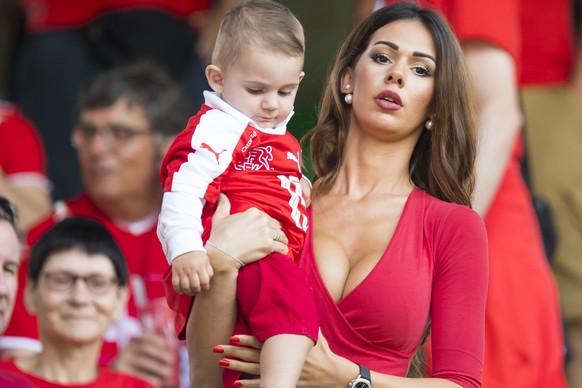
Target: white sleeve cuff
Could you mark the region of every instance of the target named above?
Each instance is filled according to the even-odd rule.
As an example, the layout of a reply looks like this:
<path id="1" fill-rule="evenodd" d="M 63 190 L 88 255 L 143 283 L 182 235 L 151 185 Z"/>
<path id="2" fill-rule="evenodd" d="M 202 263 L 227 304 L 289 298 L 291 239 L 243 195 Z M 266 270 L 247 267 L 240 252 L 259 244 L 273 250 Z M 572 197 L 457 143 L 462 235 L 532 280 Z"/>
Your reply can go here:
<path id="1" fill-rule="evenodd" d="M 205 251 L 203 245 L 201 236 L 203 231 L 201 217 L 203 207 L 205 200 L 193 194 L 185 192 L 168 192 L 164 193 L 157 231 L 163 249 L 170 264 L 177 257 L 185 253 L 193 251 Z"/>

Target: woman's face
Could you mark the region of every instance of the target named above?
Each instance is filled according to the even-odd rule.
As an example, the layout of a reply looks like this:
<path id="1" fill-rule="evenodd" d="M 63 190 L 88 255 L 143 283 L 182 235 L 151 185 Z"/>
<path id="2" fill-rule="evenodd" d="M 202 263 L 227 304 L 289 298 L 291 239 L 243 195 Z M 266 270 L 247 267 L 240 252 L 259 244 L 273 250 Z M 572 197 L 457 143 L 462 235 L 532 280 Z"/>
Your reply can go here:
<path id="1" fill-rule="evenodd" d="M 399 20 L 382 27 L 372 35 L 370 42 L 353 69 L 349 68 L 341 75 L 341 93 L 353 93 L 351 120 L 351 127 L 364 132 L 385 141 L 395 141 L 405 139 L 412 139 L 411 143 L 415 143 L 426 120 L 430 118 L 432 113 L 429 109 L 433 95 L 436 66 L 436 54 L 435 47 L 431 34 L 422 23 L 412 20 Z"/>
<path id="2" fill-rule="evenodd" d="M 102 340 L 103 335 L 113 320 L 120 316 L 126 304 L 127 293 L 125 288 L 118 286 L 114 268 L 110 259 L 101 254 L 89 255 L 78 250 L 70 250 L 52 254 L 47 260 L 34 287 L 27 283 L 26 300 L 28 310 L 37 316 L 42 343 L 73 344 L 78 345 L 95 343 Z"/>

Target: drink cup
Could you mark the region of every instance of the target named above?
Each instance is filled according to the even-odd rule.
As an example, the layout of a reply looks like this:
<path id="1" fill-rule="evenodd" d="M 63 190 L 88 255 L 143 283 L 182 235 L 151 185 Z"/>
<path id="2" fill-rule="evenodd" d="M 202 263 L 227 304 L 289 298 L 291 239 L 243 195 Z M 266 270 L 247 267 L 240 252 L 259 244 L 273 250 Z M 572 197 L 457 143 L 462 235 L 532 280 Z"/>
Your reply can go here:
<path id="1" fill-rule="evenodd" d="M 174 323 L 175 314 L 167 305 L 165 298 L 157 298 L 145 301 L 145 304 L 140 308 L 139 315 L 144 331 L 152 332 L 161 336 L 165 339 L 168 352 L 173 356 L 172 369 L 172 373 L 162 383 L 162 387 L 171 388 L 177 388 L 180 384 L 180 343 L 175 332 Z"/>

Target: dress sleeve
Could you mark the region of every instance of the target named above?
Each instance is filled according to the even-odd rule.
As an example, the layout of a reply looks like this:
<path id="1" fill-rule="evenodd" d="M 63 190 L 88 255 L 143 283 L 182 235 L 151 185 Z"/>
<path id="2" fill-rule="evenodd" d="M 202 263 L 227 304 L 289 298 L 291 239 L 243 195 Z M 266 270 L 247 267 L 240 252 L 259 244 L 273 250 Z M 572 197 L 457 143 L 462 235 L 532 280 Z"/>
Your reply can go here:
<path id="1" fill-rule="evenodd" d="M 435 232 L 435 270 L 431 304 L 432 316 L 432 345 L 433 377 L 443 378 L 454 382 L 464 387 L 481 387 L 481 380 L 483 364 L 485 306 L 488 276 L 487 239 L 483 222 L 477 213 L 466 207 L 458 207 L 449 214 Z"/>

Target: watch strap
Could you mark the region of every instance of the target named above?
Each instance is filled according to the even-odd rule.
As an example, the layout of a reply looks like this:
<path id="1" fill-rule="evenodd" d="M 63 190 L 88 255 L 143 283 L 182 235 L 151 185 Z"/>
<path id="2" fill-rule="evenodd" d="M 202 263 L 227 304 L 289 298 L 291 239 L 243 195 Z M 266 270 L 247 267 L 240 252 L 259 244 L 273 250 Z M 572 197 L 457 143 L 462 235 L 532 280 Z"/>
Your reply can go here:
<path id="1" fill-rule="evenodd" d="M 371 374 L 369 368 L 368 368 L 365 366 L 360 364 L 356 364 L 359 366 L 359 373 L 360 377 L 365 379 L 369 381 L 371 384 Z"/>

